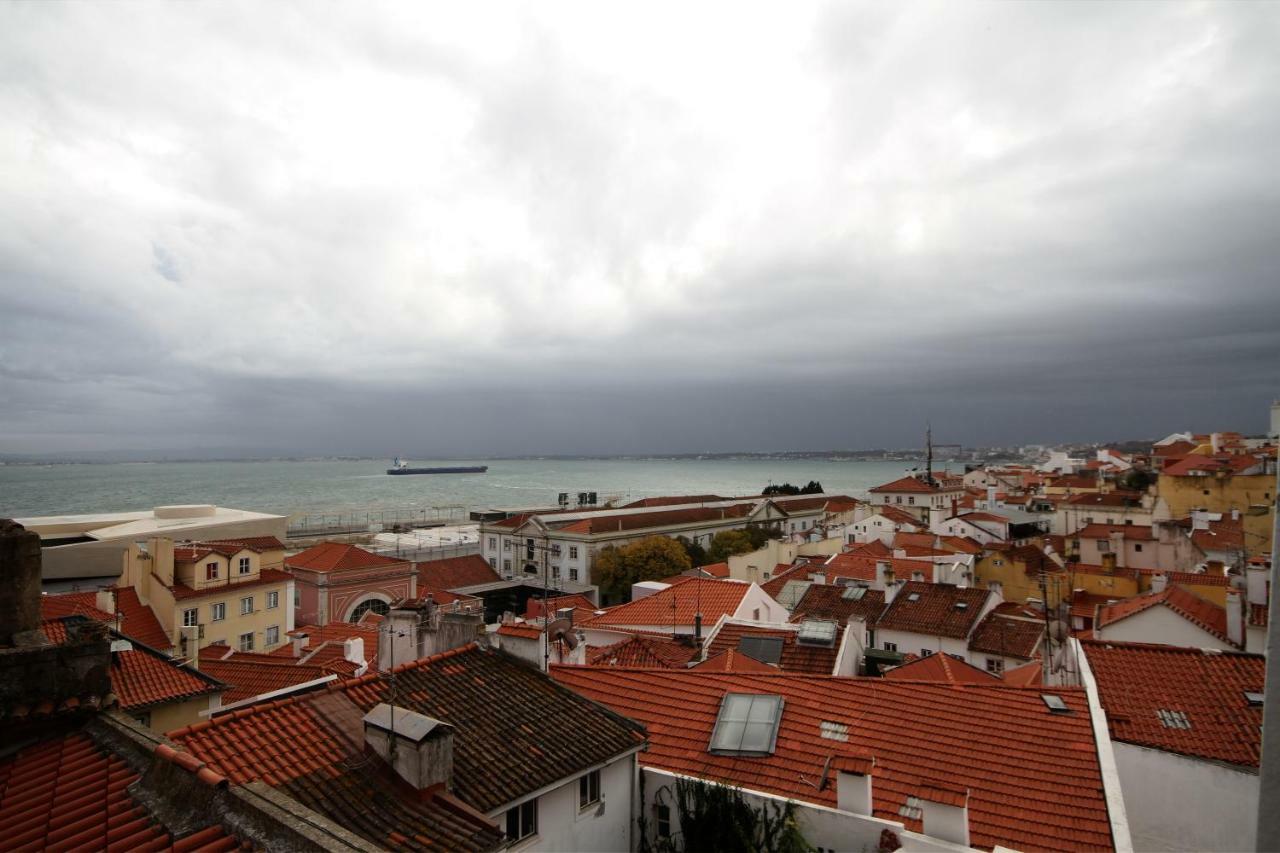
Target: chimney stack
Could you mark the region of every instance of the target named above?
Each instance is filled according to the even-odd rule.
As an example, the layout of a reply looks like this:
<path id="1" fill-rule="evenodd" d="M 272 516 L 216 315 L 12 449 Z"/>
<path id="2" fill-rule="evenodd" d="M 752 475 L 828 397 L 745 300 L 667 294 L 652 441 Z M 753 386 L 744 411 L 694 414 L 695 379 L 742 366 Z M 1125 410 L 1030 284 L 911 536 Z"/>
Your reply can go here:
<path id="1" fill-rule="evenodd" d="M 967 804 L 969 796 L 968 789 L 946 783 L 923 783 L 919 788 L 917 796 L 921 803 L 923 832 L 927 836 L 966 847 L 970 845 Z"/>
<path id="2" fill-rule="evenodd" d="M 872 774 L 875 762 L 873 757 L 841 755 L 835 758 L 832 767 L 836 774 L 837 807 L 840 811 L 869 816 L 873 814 L 872 797 Z"/>
<path id="3" fill-rule="evenodd" d="M 41 548 L 39 535 L 13 520 L 0 519 L 0 636 L 0 645 L 23 646 L 45 645 L 47 641 L 40 629 L 41 617 Z"/>
<path id="4" fill-rule="evenodd" d="M 399 776 L 420 792 L 450 791 L 452 785 L 454 727 L 441 721 L 404 708 L 380 703 L 363 717 L 365 743 L 367 748 L 388 763 Z"/>
<path id="5" fill-rule="evenodd" d="M 1166 574 L 1160 573 L 1152 576 L 1151 581 L 1151 591 L 1155 593 L 1163 592 L 1167 586 L 1168 578 Z"/>
<path id="6" fill-rule="evenodd" d="M 292 653 L 295 658 L 303 656 L 304 651 L 308 648 L 309 640 L 309 635 L 304 632 L 296 632 L 291 635 Z"/>
<path id="7" fill-rule="evenodd" d="M 1245 649 L 1245 620 L 1244 597 L 1238 588 L 1229 587 L 1226 593 L 1225 605 L 1228 639 L 1240 649 Z"/>

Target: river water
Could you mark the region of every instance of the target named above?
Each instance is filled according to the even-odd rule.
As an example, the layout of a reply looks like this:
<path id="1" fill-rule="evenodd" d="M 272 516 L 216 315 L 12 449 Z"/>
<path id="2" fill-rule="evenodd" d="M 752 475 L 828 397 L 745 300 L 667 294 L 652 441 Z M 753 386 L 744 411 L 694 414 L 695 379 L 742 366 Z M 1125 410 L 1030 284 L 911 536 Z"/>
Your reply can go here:
<path id="1" fill-rule="evenodd" d="M 917 463 L 902 461 L 855 461 L 763 459 L 668 460 L 659 459 L 411 461 L 415 465 L 488 464 L 486 474 L 387 476 L 388 460 L 339 460 L 84 464 L 44 466 L 0 465 L 0 517 L 143 510 L 164 504 L 205 503 L 283 514 L 409 509 L 449 506 L 476 507 L 548 506 L 555 503 L 558 493 L 596 491 L 602 503 L 607 498 L 632 500 L 655 495 L 714 494 L 733 496 L 757 494 L 771 482 L 801 484 L 817 479 L 827 492 L 862 496 L 870 488 L 899 477 Z"/>

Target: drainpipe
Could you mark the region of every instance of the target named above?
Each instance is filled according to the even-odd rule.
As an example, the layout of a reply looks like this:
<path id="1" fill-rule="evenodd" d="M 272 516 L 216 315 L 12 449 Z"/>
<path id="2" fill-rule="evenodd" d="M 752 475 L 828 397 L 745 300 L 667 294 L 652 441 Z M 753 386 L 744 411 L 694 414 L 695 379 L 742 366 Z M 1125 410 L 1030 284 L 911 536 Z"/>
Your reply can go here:
<path id="1" fill-rule="evenodd" d="M 1272 508 L 1273 519 L 1271 555 L 1271 573 L 1265 682 L 1265 698 L 1263 710 L 1262 748 L 1257 825 L 1256 849 L 1260 851 L 1280 851 L 1280 586 L 1275 577 L 1280 541 L 1280 465 L 1277 465 L 1277 477 Z"/>

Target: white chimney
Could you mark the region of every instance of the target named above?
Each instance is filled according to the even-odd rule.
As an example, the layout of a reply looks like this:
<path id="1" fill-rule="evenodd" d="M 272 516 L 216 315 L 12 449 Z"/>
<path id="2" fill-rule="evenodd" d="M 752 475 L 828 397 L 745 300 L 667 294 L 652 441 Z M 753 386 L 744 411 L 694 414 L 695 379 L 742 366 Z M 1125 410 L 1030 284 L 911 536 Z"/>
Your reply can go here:
<path id="1" fill-rule="evenodd" d="M 350 662 L 361 664 L 365 664 L 363 638 L 356 637 L 344 640 L 344 659 Z"/>
<path id="2" fill-rule="evenodd" d="M 1243 598 L 1240 590 L 1235 588 L 1228 588 L 1226 595 L 1226 618 L 1228 639 L 1239 648 L 1243 649 L 1245 645 L 1245 616 Z"/>
<path id="3" fill-rule="evenodd" d="M 1209 529 L 1209 512 L 1201 510 L 1193 510 L 1191 514 L 1192 524 L 1192 529 L 1197 530 L 1204 531 Z"/>
<path id="4" fill-rule="evenodd" d="M 304 633 L 295 633 L 291 635 L 292 651 L 294 657 L 301 657 L 304 651 L 308 648 L 309 638 L 308 634 Z"/>
<path id="5" fill-rule="evenodd" d="M 887 589 L 894 579 L 894 571 L 890 562 L 885 560 L 877 560 L 876 565 L 876 586 L 883 589 Z"/>
<path id="6" fill-rule="evenodd" d="M 1210 438 L 1212 453 L 1216 455 L 1221 452 L 1221 433 L 1215 432 L 1210 434 Z"/>
<path id="7" fill-rule="evenodd" d="M 419 791 L 437 788 L 448 791 L 452 785 L 454 727 L 441 721 L 404 708 L 380 703 L 363 717 L 365 743 L 394 769 L 399 776 Z"/>
<path id="8" fill-rule="evenodd" d="M 1265 565 L 1249 564 L 1246 569 L 1247 598 L 1248 604 L 1266 604 L 1268 600 L 1268 588 L 1269 570 Z"/>
<path id="9" fill-rule="evenodd" d="M 990 484 L 987 488 L 987 508 L 990 512 L 996 509 L 996 487 Z"/>
<path id="10" fill-rule="evenodd" d="M 1160 573 L 1152 576 L 1151 581 L 1151 592 L 1158 593 L 1163 592 L 1167 586 L 1168 578 L 1166 574 Z"/>
<path id="11" fill-rule="evenodd" d="M 926 783 L 920 786 L 918 796 L 921 803 L 923 832 L 927 836 L 968 847 L 970 842 L 967 810 L 968 790 L 948 784 Z"/>
<path id="12" fill-rule="evenodd" d="M 836 772 L 837 806 L 839 810 L 854 814 L 870 816 L 873 812 L 872 787 L 872 772 L 874 765 L 874 758 L 869 756 L 865 757 L 842 755 L 835 758 L 832 769 Z"/>
<path id="13" fill-rule="evenodd" d="M 825 573 L 817 572 L 810 573 L 809 578 L 812 583 L 820 585 L 824 585 L 828 582 Z"/>
<path id="14" fill-rule="evenodd" d="M 894 581 L 885 583 L 884 592 L 885 602 L 886 606 L 892 603 L 902 586 L 902 583 Z"/>

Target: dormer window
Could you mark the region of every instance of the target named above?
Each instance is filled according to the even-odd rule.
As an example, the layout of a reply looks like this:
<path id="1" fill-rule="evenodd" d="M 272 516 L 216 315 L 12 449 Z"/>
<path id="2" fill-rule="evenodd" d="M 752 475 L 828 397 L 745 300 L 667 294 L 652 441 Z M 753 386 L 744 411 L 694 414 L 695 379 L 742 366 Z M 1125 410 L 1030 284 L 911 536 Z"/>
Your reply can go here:
<path id="1" fill-rule="evenodd" d="M 775 695 L 743 694 L 728 693 L 724 696 L 708 750 L 715 754 L 755 756 L 766 756 L 774 752 L 779 724 L 784 705 L 783 697 Z"/>
<path id="2" fill-rule="evenodd" d="M 216 562 L 211 562 L 206 564 L 206 580 L 217 580 L 219 577 L 219 564 Z"/>
<path id="3" fill-rule="evenodd" d="M 239 558 L 238 565 L 238 570 L 240 575 L 248 575 L 251 571 L 251 559 L 246 556 Z"/>
<path id="4" fill-rule="evenodd" d="M 804 620 L 801 624 L 797 637 L 797 642 L 801 644 L 806 645 L 830 647 L 834 645 L 838 626 L 835 622 L 816 620 Z"/>

